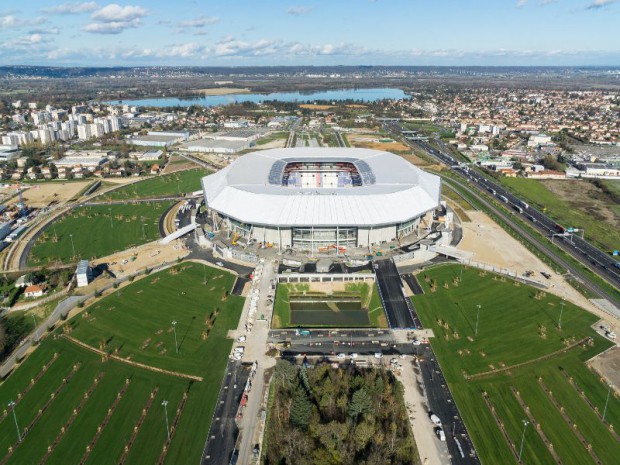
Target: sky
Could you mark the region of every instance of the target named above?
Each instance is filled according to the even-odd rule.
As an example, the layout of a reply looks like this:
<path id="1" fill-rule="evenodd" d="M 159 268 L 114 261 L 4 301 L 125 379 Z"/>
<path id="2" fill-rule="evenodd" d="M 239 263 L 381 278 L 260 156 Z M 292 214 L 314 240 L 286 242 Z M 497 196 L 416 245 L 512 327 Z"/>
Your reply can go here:
<path id="1" fill-rule="evenodd" d="M 179 65 L 192 66 L 353 65 L 479 65 L 485 66 L 570 65 L 620 66 L 620 0 L 221 0 L 141 0 L 119 1 L 0 0 L 0 65 L 108 66 Z"/>

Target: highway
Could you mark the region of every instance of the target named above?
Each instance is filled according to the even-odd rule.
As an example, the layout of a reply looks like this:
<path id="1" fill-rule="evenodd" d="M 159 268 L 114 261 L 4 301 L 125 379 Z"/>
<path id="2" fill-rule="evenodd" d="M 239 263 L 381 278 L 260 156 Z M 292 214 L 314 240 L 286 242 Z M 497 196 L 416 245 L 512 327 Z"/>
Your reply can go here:
<path id="1" fill-rule="evenodd" d="M 438 150 L 423 141 L 412 142 L 407 140 L 410 146 L 417 145 L 434 158 L 449 166 L 456 173 L 462 177 L 467 184 L 456 182 L 460 188 L 464 189 L 526 239 L 555 261 L 560 266 L 577 278 L 591 291 L 598 296 L 613 302 L 616 306 L 620 306 L 618 298 L 607 293 L 594 283 L 577 268 L 564 260 L 558 254 L 528 233 L 511 218 L 480 195 L 469 186 L 474 186 L 480 190 L 485 190 L 511 209 L 512 213 L 529 222 L 532 227 L 548 238 L 578 261 L 617 288 L 620 288 L 620 263 L 611 256 L 570 231 L 568 227 L 560 225 L 546 215 L 519 198 L 497 183 L 490 180 L 457 160 L 451 155 L 442 150 Z M 394 130 L 402 133 L 402 128 L 397 123 L 391 123 L 389 127 Z"/>

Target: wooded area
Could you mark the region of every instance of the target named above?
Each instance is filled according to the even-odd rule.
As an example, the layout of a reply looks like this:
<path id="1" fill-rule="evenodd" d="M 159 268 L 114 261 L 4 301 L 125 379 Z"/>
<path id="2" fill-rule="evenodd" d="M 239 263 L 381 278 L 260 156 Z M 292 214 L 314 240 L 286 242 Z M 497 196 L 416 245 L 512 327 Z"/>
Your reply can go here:
<path id="1" fill-rule="evenodd" d="M 402 386 L 397 382 L 392 373 L 386 370 L 360 369 L 353 366 L 335 369 L 327 363 L 319 364 L 314 368 L 307 368 L 282 360 L 277 363 L 271 387 L 271 399 L 266 438 L 264 463 L 268 465 L 343 464 L 386 464 L 403 465 L 420 463 L 403 400 Z"/>

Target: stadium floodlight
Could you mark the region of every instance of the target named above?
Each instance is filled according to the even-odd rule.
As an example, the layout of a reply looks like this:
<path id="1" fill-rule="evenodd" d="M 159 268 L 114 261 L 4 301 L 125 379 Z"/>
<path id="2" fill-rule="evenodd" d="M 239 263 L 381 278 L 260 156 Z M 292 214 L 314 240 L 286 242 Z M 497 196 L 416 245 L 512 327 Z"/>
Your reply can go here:
<path id="1" fill-rule="evenodd" d="M 73 254 L 73 257 L 77 256 L 76 255 L 73 239 L 73 235 L 71 234 L 69 234 L 71 242 Z"/>
<path id="2" fill-rule="evenodd" d="M 609 384 L 608 391 L 608 393 L 606 399 L 604 410 L 602 416 L 602 421 L 605 422 L 605 420 L 608 404 L 611 392 L 614 386 L 612 385 L 614 384 Z"/>
<path id="3" fill-rule="evenodd" d="M 111 229 L 113 229 L 113 218 L 111 208 L 108 208 L 110 216 L 110 219 Z"/>
<path id="4" fill-rule="evenodd" d="M 40 342 L 37 333 L 37 325 L 35 315 L 33 312 L 32 317 L 33 317 L 34 329 L 35 340 L 38 344 Z"/>
<path id="5" fill-rule="evenodd" d="M 521 463 L 522 454 L 524 446 L 525 438 L 525 434 L 526 428 L 529 423 L 527 420 L 524 420 L 522 421 L 524 426 L 523 431 L 521 442 L 520 450 L 519 453 L 518 462 Z"/>
<path id="6" fill-rule="evenodd" d="M 559 316 L 558 327 L 561 331 L 562 327 L 562 317 L 565 304 L 564 298 L 560 304 L 561 308 L 560 314 Z"/>
<path id="7" fill-rule="evenodd" d="M 164 406 L 165 418 L 165 422 L 167 434 L 167 438 L 169 442 L 170 440 L 170 433 L 168 417 L 167 410 L 168 401 L 167 400 L 163 400 L 162 403 L 163 408 Z"/>
<path id="8" fill-rule="evenodd" d="M 176 353 L 178 354 L 179 350 L 178 349 L 177 335 L 176 330 L 177 321 L 175 320 L 176 321 L 172 321 L 172 325 L 174 334 L 175 342 Z"/>
<path id="9" fill-rule="evenodd" d="M 14 420 L 18 438 L 18 442 L 22 442 L 22 438 L 18 424 L 18 423 L 15 410 L 16 404 L 17 403 L 12 400 L 8 403 L 8 407 L 11 408 L 13 415 Z"/>
<path id="10" fill-rule="evenodd" d="M 480 304 L 477 304 L 477 308 L 478 308 L 476 321 L 475 328 L 475 336 L 477 337 L 478 332 L 478 328 L 479 318 L 481 306 Z"/>

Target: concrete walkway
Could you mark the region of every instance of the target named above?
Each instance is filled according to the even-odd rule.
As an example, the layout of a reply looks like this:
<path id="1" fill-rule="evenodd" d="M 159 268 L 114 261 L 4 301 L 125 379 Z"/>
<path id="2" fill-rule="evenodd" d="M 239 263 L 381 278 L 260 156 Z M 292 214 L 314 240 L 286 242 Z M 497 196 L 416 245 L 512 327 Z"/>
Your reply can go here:
<path id="1" fill-rule="evenodd" d="M 275 359 L 266 355 L 268 348 L 269 324 L 272 314 L 272 305 L 267 303 L 268 295 L 275 296 L 275 292 L 270 289 L 277 272 L 275 262 L 266 260 L 258 265 L 255 274 L 260 276 L 254 288 L 259 290 L 259 296 L 254 316 L 249 315 L 251 295 L 247 299 L 239 325 L 238 334 L 246 334 L 246 341 L 242 344 L 245 348 L 243 361 L 250 363 L 257 362 L 257 368 L 251 390 L 248 395 L 248 400 L 243 413 L 243 417 L 239 425 L 241 438 L 238 449 L 239 453 L 238 465 L 246 465 L 256 463 L 252 455 L 252 450 L 262 436 L 263 423 L 260 418 L 267 387 L 265 383 L 265 370 L 275 366 Z M 263 320 L 257 320 L 262 314 L 266 318 Z M 248 329 L 245 333 L 246 324 Z"/>

